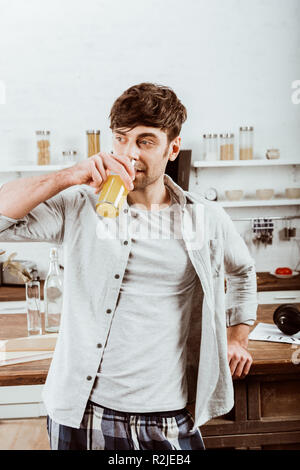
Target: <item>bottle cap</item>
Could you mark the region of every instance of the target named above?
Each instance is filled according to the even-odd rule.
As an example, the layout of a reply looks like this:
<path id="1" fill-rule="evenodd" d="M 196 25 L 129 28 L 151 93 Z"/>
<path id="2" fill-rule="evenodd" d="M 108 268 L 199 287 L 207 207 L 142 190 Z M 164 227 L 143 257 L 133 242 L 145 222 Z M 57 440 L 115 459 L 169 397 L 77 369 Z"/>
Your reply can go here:
<path id="1" fill-rule="evenodd" d="M 50 250 L 50 259 L 58 258 L 58 254 L 57 249 L 56 247 L 52 247 Z"/>

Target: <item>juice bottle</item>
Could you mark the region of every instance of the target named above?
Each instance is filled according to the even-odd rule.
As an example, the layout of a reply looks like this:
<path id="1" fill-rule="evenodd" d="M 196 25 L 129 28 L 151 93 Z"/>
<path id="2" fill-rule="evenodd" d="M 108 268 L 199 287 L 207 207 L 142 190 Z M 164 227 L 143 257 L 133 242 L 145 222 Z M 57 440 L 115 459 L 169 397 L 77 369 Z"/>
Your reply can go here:
<path id="1" fill-rule="evenodd" d="M 121 177 L 117 174 L 111 173 L 104 184 L 100 193 L 98 201 L 96 205 L 96 212 L 100 215 L 106 217 L 114 218 L 118 216 L 121 208 L 124 203 L 128 193 L 129 192 L 125 186 Z M 134 166 L 135 160 L 132 158 L 131 162 Z"/>

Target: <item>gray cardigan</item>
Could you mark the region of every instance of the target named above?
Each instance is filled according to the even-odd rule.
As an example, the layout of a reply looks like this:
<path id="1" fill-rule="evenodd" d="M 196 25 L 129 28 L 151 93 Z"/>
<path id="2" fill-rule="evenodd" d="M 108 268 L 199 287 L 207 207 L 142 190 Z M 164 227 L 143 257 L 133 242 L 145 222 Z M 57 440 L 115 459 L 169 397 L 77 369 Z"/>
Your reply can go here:
<path id="1" fill-rule="evenodd" d="M 0 242 L 27 242 L 38 241 L 64 245 L 64 296 L 62 318 L 57 343 L 42 396 L 48 413 L 53 420 L 71 427 L 79 428 L 98 368 L 110 327 L 112 315 L 105 313 L 115 308 L 131 245 L 127 230 L 130 217 L 130 207 L 126 201 L 118 218 L 108 221 L 97 215 L 95 208 L 98 197 L 89 186 L 78 186 L 64 191 L 40 204 L 20 220 L 0 215 Z M 197 194 L 184 191 L 165 174 L 165 184 L 170 188 L 181 205 L 182 217 L 182 232 L 190 258 L 198 275 L 199 289 L 195 289 L 187 347 L 187 371 L 189 402 L 195 402 L 195 429 L 212 418 L 227 413 L 234 405 L 233 385 L 227 355 L 227 344 L 226 327 L 242 323 L 252 324 L 256 320 L 257 298 L 255 264 L 242 237 L 238 233 L 231 219 L 218 203 L 209 201 Z M 224 290 L 224 273 L 228 282 L 226 296 Z"/>

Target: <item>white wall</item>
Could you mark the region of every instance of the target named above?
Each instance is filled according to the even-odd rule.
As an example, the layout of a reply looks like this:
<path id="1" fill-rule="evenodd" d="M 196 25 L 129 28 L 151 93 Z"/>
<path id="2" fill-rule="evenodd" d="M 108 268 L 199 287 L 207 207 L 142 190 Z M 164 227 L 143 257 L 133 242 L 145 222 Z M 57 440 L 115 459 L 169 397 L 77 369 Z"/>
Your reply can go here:
<path id="1" fill-rule="evenodd" d="M 193 159 L 200 159 L 202 134 L 208 132 L 238 131 L 239 125 L 253 125 L 255 130 L 255 157 L 263 157 L 267 148 L 276 147 L 280 149 L 282 158 L 295 159 L 300 158 L 300 105 L 291 103 L 292 81 L 300 78 L 300 0 L 147 0 L 62 0 L 42 1 L 0 0 L 0 80 L 4 81 L 6 89 L 6 104 L 0 105 L 0 164 L 22 161 L 28 163 L 36 163 L 35 129 L 51 129 L 52 163 L 58 162 L 63 149 L 77 149 L 80 159 L 86 158 L 86 128 L 101 128 L 102 149 L 110 150 L 109 112 L 114 99 L 131 85 L 145 80 L 170 85 L 188 109 L 188 119 L 182 130 L 183 148 L 193 148 Z M 267 270 L 278 264 L 293 264 L 295 256 L 294 244 L 278 241 L 263 251 L 252 248 L 259 270 Z M 43 271 L 47 269 L 49 244 L 25 244 L 14 246 L 21 258 L 35 259 Z M 278 208 L 271 209 L 228 209 L 229 213 L 240 216 L 296 213 L 296 207 Z M 242 183 L 245 188 L 251 188 L 258 175 L 243 172 Z M 250 224 L 237 222 L 238 231 L 246 234 Z M 197 187 L 192 173 L 190 190 L 203 190 L 204 183 Z M 224 174 L 218 171 L 210 185 L 224 179 Z M 287 174 L 287 182 L 292 185 L 300 184 L 291 174 Z M 269 187 L 274 181 L 266 175 L 262 187 Z M 0 173 L 0 182 L 17 176 Z M 280 186 L 280 174 L 276 173 L 275 181 Z M 12 251 L 12 244 L 5 244 L 4 248 Z M 236 181 L 230 180 L 227 185 L 237 185 Z"/>

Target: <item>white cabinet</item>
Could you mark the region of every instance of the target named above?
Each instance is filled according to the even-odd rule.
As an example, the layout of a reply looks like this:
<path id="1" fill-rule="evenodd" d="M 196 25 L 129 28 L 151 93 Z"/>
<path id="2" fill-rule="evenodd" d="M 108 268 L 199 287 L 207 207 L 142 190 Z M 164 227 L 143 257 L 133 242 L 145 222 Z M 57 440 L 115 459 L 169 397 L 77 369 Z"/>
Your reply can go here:
<path id="1" fill-rule="evenodd" d="M 6 386 L 0 387 L 0 419 L 19 418 L 29 418 L 46 416 L 46 411 L 41 394 L 44 385 L 29 385 L 25 386 Z"/>
<path id="2" fill-rule="evenodd" d="M 293 303 L 300 303 L 300 290 L 283 290 L 281 291 L 271 291 L 259 292 L 257 293 L 258 297 L 258 303 L 261 304 L 270 304 Z"/>

